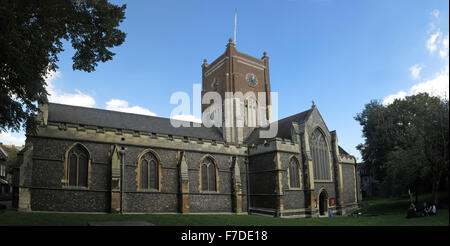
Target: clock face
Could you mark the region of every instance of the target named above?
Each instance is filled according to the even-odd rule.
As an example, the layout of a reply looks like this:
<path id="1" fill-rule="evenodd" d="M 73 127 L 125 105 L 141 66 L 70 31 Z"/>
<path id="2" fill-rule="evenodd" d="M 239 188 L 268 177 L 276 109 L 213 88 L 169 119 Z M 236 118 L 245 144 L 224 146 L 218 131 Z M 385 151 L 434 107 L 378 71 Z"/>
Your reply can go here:
<path id="1" fill-rule="evenodd" d="M 246 78 L 248 82 L 249 85 L 253 87 L 254 86 L 257 84 L 257 80 L 256 76 L 252 73 L 248 73 L 250 74 L 247 74 Z"/>
<path id="2" fill-rule="evenodd" d="M 211 85 L 212 89 L 216 90 L 219 83 L 219 81 L 217 77 L 215 79 L 214 77 L 212 84 Z"/>

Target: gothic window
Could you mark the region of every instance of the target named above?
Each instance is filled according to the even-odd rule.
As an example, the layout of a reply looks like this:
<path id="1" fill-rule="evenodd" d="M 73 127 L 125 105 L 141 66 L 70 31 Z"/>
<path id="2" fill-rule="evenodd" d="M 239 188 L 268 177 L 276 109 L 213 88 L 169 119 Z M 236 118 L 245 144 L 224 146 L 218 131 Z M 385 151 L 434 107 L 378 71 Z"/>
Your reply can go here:
<path id="1" fill-rule="evenodd" d="M 159 188 L 159 164 L 158 160 L 155 155 L 151 152 L 146 153 L 140 157 L 138 166 L 139 175 L 139 179 L 138 181 L 139 185 L 139 189 L 147 190 L 150 189 L 158 190 Z"/>
<path id="2" fill-rule="evenodd" d="M 299 163 L 296 158 L 291 158 L 290 162 L 289 163 L 289 184 L 290 188 L 300 188 L 300 167 Z"/>
<path id="3" fill-rule="evenodd" d="M 216 183 L 216 167 L 214 162 L 211 158 L 207 157 L 201 162 L 201 171 L 200 169 L 201 177 L 201 190 L 204 191 L 215 191 L 217 190 Z"/>
<path id="4" fill-rule="evenodd" d="M 69 186 L 73 186 L 88 187 L 89 159 L 89 154 L 87 150 L 80 144 L 76 144 L 76 145 L 72 147 L 69 151 L 67 155 L 65 178 L 65 183 L 69 185 Z"/>
<path id="5" fill-rule="evenodd" d="M 252 97 L 249 98 L 245 100 L 245 120 L 246 126 L 251 127 L 256 127 L 258 122 L 257 120 L 258 120 L 257 114 L 258 112 L 257 110 L 258 108 L 256 99 Z"/>
<path id="6" fill-rule="evenodd" d="M 318 128 L 311 134 L 310 146 L 311 154 L 313 161 L 314 175 L 314 179 L 319 180 L 331 180 L 329 153 L 325 137 L 322 132 Z"/>

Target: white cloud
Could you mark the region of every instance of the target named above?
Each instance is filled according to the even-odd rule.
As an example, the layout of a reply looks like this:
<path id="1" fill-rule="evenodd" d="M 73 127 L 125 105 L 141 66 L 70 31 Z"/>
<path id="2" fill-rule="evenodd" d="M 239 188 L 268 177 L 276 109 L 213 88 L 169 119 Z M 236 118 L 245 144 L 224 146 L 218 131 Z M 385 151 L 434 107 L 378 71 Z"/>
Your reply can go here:
<path id="1" fill-rule="evenodd" d="M 401 91 L 395 94 L 389 95 L 382 100 L 382 104 L 386 106 L 392 103 L 396 99 L 402 99 L 408 96 L 417 94 L 422 93 L 427 93 L 433 96 L 449 99 L 449 66 L 447 63 L 447 67 L 430 79 L 415 85 L 410 88 L 408 92 Z"/>
<path id="2" fill-rule="evenodd" d="M 395 99 L 404 99 L 407 95 L 407 93 L 403 91 L 399 91 L 398 93 L 389 95 L 382 100 L 382 104 L 385 105 L 385 106 L 393 103 Z"/>
<path id="3" fill-rule="evenodd" d="M 0 142 L 6 145 L 10 145 L 21 146 L 25 144 L 25 140 L 26 138 L 23 133 L 14 134 L 14 135 L 8 132 L 0 132 Z"/>
<path id="4" fill-rule="evenodd" d="M 396 99 L 402 99 L 408 96 L 423 93 L 428 93 L 429 95 L 439 97 L 445 99 L 449 99 L 449 64 L 447 60 L 444 68 L 433 76 L 414 85 L 406 92 L 402 90 L 397 93 L 386 96 L 382 101 L 383 105 L 391 104 Z M 432 55 L 435 51 L 439 50 L 438 54 L 442 58 L 447 58 L 449 53 L 449 37 L 448 33 L 445 37 L 438 27 L 436 31 L 436 27 L 434 22 L 434 18 L 438 20 L 440 14 L 439 10 L 434 10 L 429 14 L 434 17 L 430 25 L 435 33 L 428 32 L 429 37 L 426 43 L 426 47 Z M 410 67 L 411 76 L 415 79 L 420 79 L 420 74 L 423 66 L 417 64 Z"/>
<path id="5" fill-rule="evenodd" d="M 49 94 L 48 99 L 50 102 L 71 105 L 89 107 L 95 107 L 95 101 L 93 97 L 82 92 L 76 89 L 75 92 L 77 93 L 65 93 L 55 88 L 54 80 L 61 77 L 61 73 L 59 71 L 53 72 L 53 71 L 48 74 L 46 81 L 47 85 L 46 89 Z"/>
<path id="6" fill-rule="evenodd" d="M 118 99 L 111 99 L 110 101 L 106 102 L 106 109 L 109 110 L 124 112 L 132 113 L 137 114 L 153 116 L 156 116 L 156 114 L 145 108 L 138 106 L 129 107 L 129 105 L 127 101 Z"/>
<path id="7" fill-rule="evenodd" d="M 430 38 L 427 41 L 426 46 L 428 50 L 432 53 L 437 50 L 436 40 L 437 42 L 437 40 L 442 34 L 439 29 L 435 32 L 437 33 L 432 34 Z"/>
<path id="8" fill-rule="evenodd" d="M 423 68 L 423 67 L 417 64 L 416 64 L 410 67 L 411 76 L 414 78 L 412 79 L 419 79 L 420 77 L 420 73 Z"/>
<path id="9" fill-rule="evenodd" d="M 413 94 L 423 93 L 425 92 L 433 96 L 435 96 L 448 99 L 449 93 L 449 69 L 448 64 L 446 68 L 446 69 L 442 71 L 441 72 L 431 79 L 413 86 L 410 90 L 410 94 L 415 95 Z"/>
<path id="10" fill-rule="evenodd" d="M 447 35 L 442 41 L 442 46 L 439 52 L 440 57 L 444 59 L 446 58 L 449 52 L 449 36 L 447 33 Z"/>
<path id="11" fill-rule="evenodd" d="M 194 122 L 198 123 L 202 123 L 202 122 L 201 118 L 196 118 L 195 116 L 191 115 L 175 115 L 170 118 L 172 119 L 186 121 Z"/>
<path id="12" fill-rule="evenodd" d="M 434 10 L 430 13 L 432 16 L 433 16 L 438 19 L 440 14 L 440 11 L 436 9 Z"/>
<path id="13" fill-rule="evenodd" d="M 50 72 L 47 76 L 46 80 L 48 93 L 50 94 L 48 98 L 50 102 L 59 103 L 69 105 L 89 107 L 94 107 L 96 102 L 94 98 L 89 95 L 84 93 L 77 89 L 74 91 L 77 93 L 65 93 L 55 88 L 54 82 L 56 78 L 60 78 L 62 74 L 58 71 L 54 72 Z M 130 107 L 127 101 L 118 99 L 110 99 L 106 104 L 106 109 L 116 111 L 132 113 L 145 115 L 156 116 L 156 114 L 145 108 L 137 106 Z"/>

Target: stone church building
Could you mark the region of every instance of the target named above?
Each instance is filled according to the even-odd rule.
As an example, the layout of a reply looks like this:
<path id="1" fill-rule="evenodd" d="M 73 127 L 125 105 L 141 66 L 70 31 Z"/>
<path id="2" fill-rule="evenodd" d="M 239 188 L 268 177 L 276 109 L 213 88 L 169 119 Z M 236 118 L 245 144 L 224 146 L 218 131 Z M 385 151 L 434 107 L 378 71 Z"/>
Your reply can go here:
<path id="1" fill-rule="evenodd" d="M 336 131 L 330 131 L 314 104 L 310 109 L 272 123 L 278 126 L 277 134 L 270 138 L 260 138 L 262 127 L 247 124 L 259 117 L 272 118 L 271 113 L 269 58 L 266 53 L 259 59 L 237 51 L 234 43 L 230 40 L 224 53 L 209 65 L 205 59 L 202 65 L 202 95 L 213 90 L 223 96 L 227 92 L 266 92 L 262 116 L 256 115 L 252 111 L 260 102 L 255 98 L 245 98 L 241 105 L 244 109 L 244 126 L 236 125 L 237 117 L 230 116 L 234 125 L 219 127 L 174 127 L 168 118 L 157 117 L 51 103 L 40 105 L 39 123 L 37 135 L 27 135 L 25 147 L 19 154 L 13 181 L 14 200 L 12 204 L 22 211 L 44 211 L 134 213 L 235 213 L 262 214 L 280 217 L 306 217 L 329 216 L 330 211 L 335 215 L 346 215 L 357 209 L 361 197 L 359 179 L 355 158 L 343 150 L 339 145 Z M 222 112 L 223 119 L 229 117 Z"/>

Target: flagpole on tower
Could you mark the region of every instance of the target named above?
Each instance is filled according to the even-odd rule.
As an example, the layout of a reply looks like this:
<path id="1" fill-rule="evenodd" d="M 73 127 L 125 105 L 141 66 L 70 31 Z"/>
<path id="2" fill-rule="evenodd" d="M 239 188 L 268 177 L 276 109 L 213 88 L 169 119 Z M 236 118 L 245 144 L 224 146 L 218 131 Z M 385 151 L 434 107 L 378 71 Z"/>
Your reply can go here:
<path id="1" fill-rule="evenodd" d="M 235 8 L 235 16 L 234 31 L 234 40 L 233 40 L 236 47 L 236 32 L 237 18 L 237 8 Z"/>

